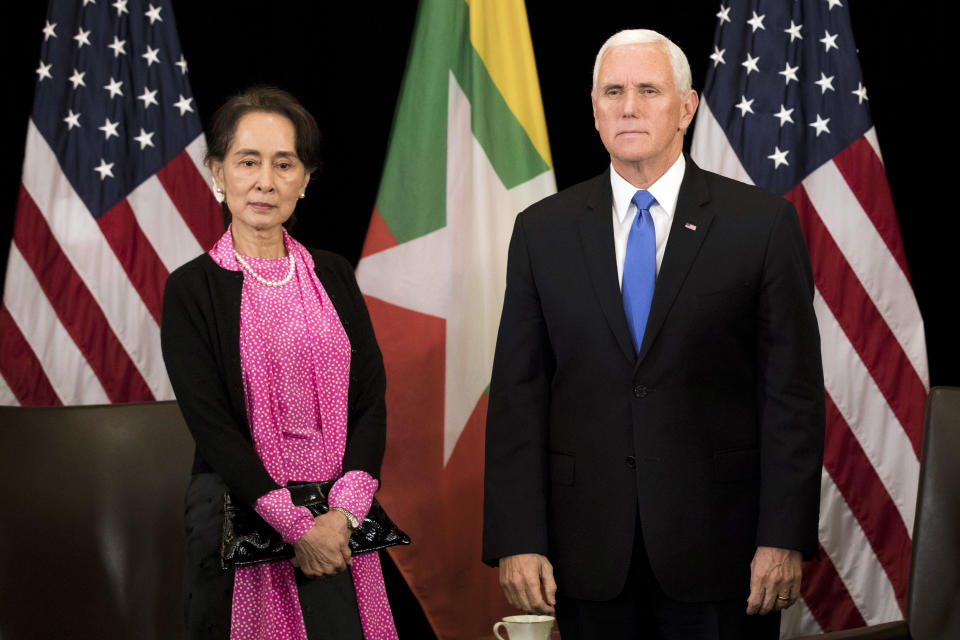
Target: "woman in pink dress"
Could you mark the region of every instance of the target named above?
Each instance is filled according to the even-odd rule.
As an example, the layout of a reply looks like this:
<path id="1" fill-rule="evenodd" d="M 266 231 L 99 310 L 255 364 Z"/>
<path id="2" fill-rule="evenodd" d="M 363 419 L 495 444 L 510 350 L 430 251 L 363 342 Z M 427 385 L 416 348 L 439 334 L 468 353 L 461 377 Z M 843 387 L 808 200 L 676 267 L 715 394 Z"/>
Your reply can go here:
<path id="1" fill-rule="evenodd" d="M 397 638 L 376 552 L 351 556 L 347 542 L 353 528 L 365 517 L 377 488 L 385 441 L 384 370 L 369 317 L 349 264 L 336 254 L 306 249 L 283 229 L 319 164 L 319 134 L 315 120 L 289 93 L 269 87 L 255 87 L 228 100 L 213 117 L 207 158 L 216 194 L 232 223 L 211 250 L 174 271 L 166 284 L 162 323 L 162 352 L 180 407 L 198 447 L 186 499 L 187 568 L 185 578 L 185 615 L 190 637 L 241 640 L 336 640 Z M 223 570 L 218 559 L 222 497 L 225 490 L 249 505 L 295 549 L 294 559 Z M 318 517 L 292 503 L 287 483 L 336 480 L 328 496 L 331 511 Z"/>

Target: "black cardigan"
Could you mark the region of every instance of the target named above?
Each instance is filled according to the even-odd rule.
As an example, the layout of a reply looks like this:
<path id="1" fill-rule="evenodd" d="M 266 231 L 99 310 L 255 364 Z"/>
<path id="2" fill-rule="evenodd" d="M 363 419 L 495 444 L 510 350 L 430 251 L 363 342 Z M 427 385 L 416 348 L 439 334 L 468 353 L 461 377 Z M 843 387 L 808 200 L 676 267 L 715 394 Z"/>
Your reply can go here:
<path id="1" fill-rule="evenodd" d="M 162 316 L 161 339 L 163 357 L 179 406 L 197 445 L 192 473 L 217 472 L 239 499 L 251 505 L 261 496 L 279 487 L 269 475 L 253 446 L 245 405 L 239 345 L 242 272 L 223 269 L 206 253 L 171 272 L 165 287 Z M 370 319 L 350 264 L 338 255 L 324 251 L 310 250 L 318 277 L 335 308 L 351 344 L 347 437 L 342 471 L 363 470 L 378 479 L 385 446 L 385 371 Z"/>

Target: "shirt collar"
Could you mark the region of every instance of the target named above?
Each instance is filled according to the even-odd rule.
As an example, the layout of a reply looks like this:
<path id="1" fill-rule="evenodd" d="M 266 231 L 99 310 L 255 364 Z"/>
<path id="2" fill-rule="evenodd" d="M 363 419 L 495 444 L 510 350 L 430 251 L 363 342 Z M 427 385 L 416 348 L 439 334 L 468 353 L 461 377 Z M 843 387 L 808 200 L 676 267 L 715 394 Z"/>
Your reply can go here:
<path id="1" fill-rule="evenodd" d="M 653 195 L 657 202 L 670 216 L 674 214 L 680 187 L 685 170 L 685 155 L 681 153 L 671 167 L 647 189 Z M 611 164 L 610 172 L 614 211 L 620 222 L 624 223 L 632 203 L 632 199 L 638 189 L 617 173 Z"/>

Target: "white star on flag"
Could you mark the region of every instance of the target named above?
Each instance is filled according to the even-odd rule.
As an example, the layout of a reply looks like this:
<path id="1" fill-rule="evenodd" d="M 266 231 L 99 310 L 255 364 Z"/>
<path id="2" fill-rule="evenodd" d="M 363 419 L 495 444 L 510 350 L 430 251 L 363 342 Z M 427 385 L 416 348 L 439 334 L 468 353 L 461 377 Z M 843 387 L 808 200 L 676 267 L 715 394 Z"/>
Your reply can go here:
<path id="1" fill-rule="evenodd" d="M 831 47 L 840 50 L 836 44 L 836 40 L 839 34 L 831 34 L 825 30 L 823 38 L 818 41 L 825 45 L 825 51 L 829 51 Z"/>
<path id="2" fill-rule="evenodd" d="M 127 8 L 128 0 L 117 0 L 111 5 L 116 9 L 118 17 L 124 13 L 128 13 L 129 15 L 129 10 Z"/>
<path id="3" fill-rule="evenodd" d="M 38 67 L 35 72 L 39 76 L 38 82 L 42 82 L 43 79 L 48 78 L 52 79 L 52 75 L 50 71 L 52 64 L 45 64 L 41 61 Z"/>
<path id="4" fill-rule="evenodd" d="M 781 151 L 778 146 L 775 146 L 775 150 L 772 155 L 766 156 L 770 159 L 773 160 L 776 168 L 780 167 L 782 165 L 789 165 L 788 160 L 787 162 L 786 157 L 789 152 L 788 150 Z"/>
<path id="5" fill-rule="evenodd" d="M 78 42 L 78 48 L 81 48 L 85 45 L 91 45 L 89 38 L 91 30 L 84 31 L 82 27 L 78 27 L 78 33 L 72 38 Z"/>
<path id="6" fill-rule="evenodd" d="M 70 109 L 67 116 L 63 118 L 63 122 L 67 123 L 68 127 L 68 131 L 75 127 L 81 127 L 79 121 L 80 113 L 75 113 Z"/>
<path id="7" fill-rule="evenodd" d="M 759 60 L 759 56 L 753 58 L 749 52 L 747 54 L 747 59 L 740 65 L 747 69 L 746 73 L 749 77 L 750 72 L 754 71 L 759 72 L 759 69 L 757 63 Z"/>
<path id="8" fill-rule="evenodd" d="M 154 7 L 151 2 L 149 5 L 149 10 L 145 12 L 145 16 L 149 18 L 152 25 L 157 21 L 162 21 L 160 13 L 162 7 Z"/>
<path id="9" fill-rule="evenodd" d="M 752 32 L 756 33 L 757 29 L 765 30 L 765 26 L 763 25 L 763 21 L 765 17 L 765 14 L 761 15 L 757 15 L 756 11 L 754 11 L 751 19 L 746 22 L 752 26 Z"/>
<path id="10" fill-rule="evenodd" d="M 99 166 L 94 168 L 94 171 L 100 174 L 101 182 L 107 177 L 114 177 L 112 170 L 114 163 L 106 163 L 104 159 L 102 158 Z"/>
<path id="11" fill-rule="evenodd" d="M 157 90 L 150 90 L 146 87 L 144 87 L 144 91 L 142 95 L 138 96 L 137 100 L 138 99 L 144 101 L 144 109 L 146 109 L 152 104 L 159 104 L 155 97 L 157 93 Z"/>
<path id="12" fill-rule="evenodd" d="M 744 94 L 741 99 L 739 104 L 734 107 L 741 110 L 741 117 L 745 117 L 746 113 L 754 113 L 751 106 L 754 101 L 753 99 L 747 100 Z"/>
<path id="13" fill-rule="evenodd" d="M 107 46 L 114 51 L 114 56 L 115 58 L 122 54 L 126 56 L 125 45 L 127 40 L 120 40 L 116 35 L 112 44 Z"/>
<path id="14" fill-rule="evenodd" d="M 86 86 L 84 79 L 86 72 L 80 72 L 75 68 L 72 76 L 67 80 L 73 84 L 73 89 L 76 90 L 80 86 Z"/>
<path id="15" fill-rule="evenodd" d="M 829 118 L 823 119 L 819 113 L 816 116 L 816 121 L 809 123 L 809 126 L 815 128 L 817 138 L 822 133 L 831 133 L 827 125 L 831 119 Z"/>
<path id="16" fill-rule="evenodd" d="M 822 71 L 820 80 L 813 83 L 821 87 L 821 93 L 824 94 L 828 89 L 834 92 L 834 87 L 832 86 L 832 82 L 835 76 L 827 77 Z"/>
<path id="17" fill-rule="evenodd" d="M 103 88 L 110 92 L 110 99 L 114 98 L 118 95 L 123 96 L 122 86 L 124 82 L 120 81 L 116 81 L 111 75 L 109 84 L 105 85 Z"/>
<path id="18" fill-rule="evenodd" d="M 141 57 L 147 60 L 148 67 L 155 63 L 159 63 L 158 52 L 159 54 L 159 48 L 152 48 L 147 44 L 147 51 Z"/>
<path id="19" fill-rule="evenodd" d="M 720 19 L 721 22 L 731 22 L 729 15 L 730 11 L 730 7 L 721 6 L 720 11 L 715 16 Z"/>
<path id="20" fill-rule="evenodd" d="M 183 116 L 187 111 L 192 112 L 193 110 L 190 104 L 193 98 L 187 98 L 180 94 L 179 95 L 179 100 L 172 105 L 180 110 L 180 115 Z"/>
<path id="21" fill-rule="evenodd" d="M 57 23 L 50 23 L 49 21 L 45 21 L 45 26 L 42 31 L 44 35 L 44 41 L 47 41 L 50 37 L 56 38 L 55 28 Z"/>
<path id="22" fill-rule="evenodd" d="M 721 50 L 714 46 L 714 52 L 710 55 L 710 59 L 714 61 L 715 68 L 718 64 L 725 64 L 724 55 L 725 49 Z"/>
<path id="23" fill-rule="evenodd" d="M 140 151 L 144 150 L 148 146 L 153 147 L 155 146 L 152 139 L 154 132 L 147 132 L 142 128 L 140 128 L 140 134 L 132 138 L 140 144 Z"/>
<path id="24" fill-rule="evenodd" d="M 187 63 L 183 54 L 181 54 L 180 59 L 174 64 L 180 68 L 183 75 L 187 72 Z"/>
<path id="25" fill-rule="evenodd" d="M 794 110 L 793 108 L 790 109 L 786 109 L 784 104 L 781 104 L 780 111 L 776 114 L 773 115 L 779 119 L 781 128 L 787 122 L 793 123 L 794 122 L 791 115 Z"/>
<path id="26" fill-rule="evenodd" d="M 858 104 L 862 104 L 863 100 L 868 100 L 866 88 L 862 84 L 862 82 L 858 82 L 858 88 L 850 93 L 858 96 Z"/>
<path id="27" fill-rule="evenodd" d="M 790 66 L 789 62 L 785 62 L 785 69 L 777 73 L 781 75 L 785 76 L 785 84 L 788 85 L 791 80 L 798 82 L 797 72 L 799 69 L 799 65 L 792 67 Z"/>
<path id="28" fill-rule="evenodd" d="M 105 133 L 105 140 L 109 140 L 111 136 L 119 137 L 117 129 L 119 122 L 111 122 L 108 116 L 105 120 L 104 125 L 97 128 Z"/>
<path id="29" fill-rule="evenodd" d="M 790 42 L 792 42 L 796 39 L 802 39 L 803 37 L 801 33 L 800 33 L 802 25 L 795 24 L 793 20 L 791 20 L 791 24 L 789 28 L 784 30 L 784 32 L 790 34 Z"/>

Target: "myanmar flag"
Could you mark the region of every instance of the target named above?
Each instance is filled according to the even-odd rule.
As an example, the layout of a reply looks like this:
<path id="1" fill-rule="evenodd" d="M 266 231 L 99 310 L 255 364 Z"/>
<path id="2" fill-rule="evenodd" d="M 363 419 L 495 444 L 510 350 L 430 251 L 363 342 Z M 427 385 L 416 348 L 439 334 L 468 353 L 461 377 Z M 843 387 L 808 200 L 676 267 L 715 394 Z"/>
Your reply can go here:
<path id="1" fill-rule="evenodd" d="M 527 19 L 523 0 L 423 0 L 420 5 L 381 184 L 357 273 L 384 356 L 387 374 L 388 435 L 380 498 L 390 514 L 412 537 L 413 545 L 390 552 L 441 640 L 487 636 L 495 619 L 510 612 L 498 585 L 496 572 L 480 563 L 483 439 L 489 380 L 505 284 L 507 248 L 516 213 L 556 190 Z"/>

